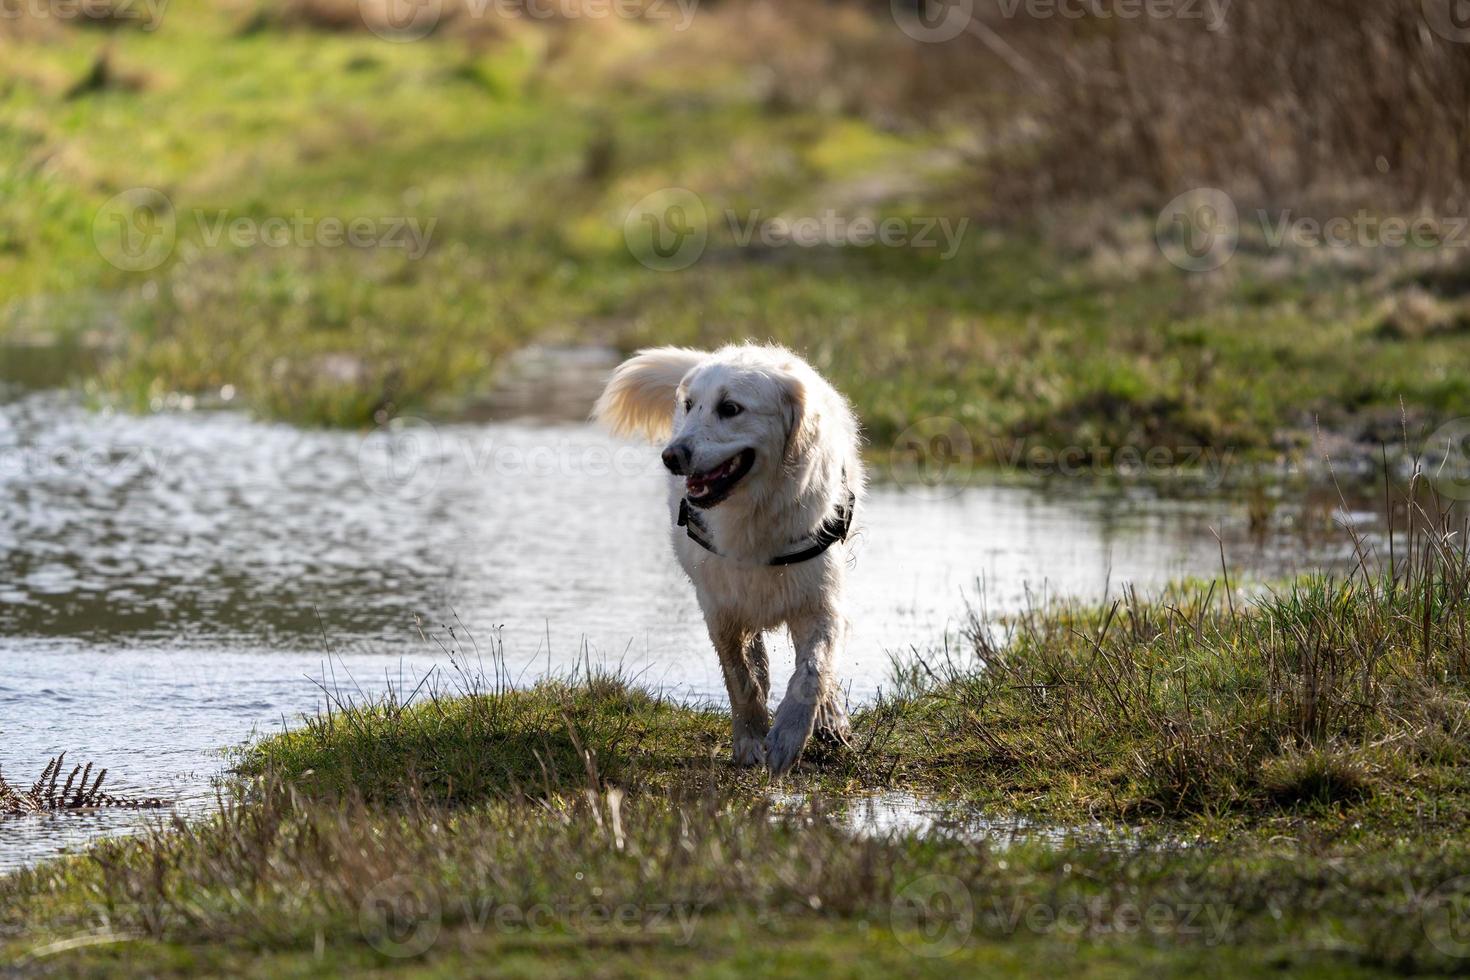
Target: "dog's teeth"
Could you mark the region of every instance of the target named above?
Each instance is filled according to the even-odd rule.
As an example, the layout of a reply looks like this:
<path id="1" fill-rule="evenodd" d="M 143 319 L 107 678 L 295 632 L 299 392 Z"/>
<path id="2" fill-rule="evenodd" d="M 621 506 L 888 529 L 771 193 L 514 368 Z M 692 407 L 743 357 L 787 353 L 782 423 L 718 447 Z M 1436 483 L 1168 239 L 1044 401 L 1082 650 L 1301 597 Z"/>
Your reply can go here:
<path id="1" fill-rule="evenodd" d="M 741 460 L 739 455 L 707 472 L 686 476 L 686 493 L 693 498 L 700 498 L 711 495 L 712 491 L 710 484 L 729 478 L 737 471 Z"/>

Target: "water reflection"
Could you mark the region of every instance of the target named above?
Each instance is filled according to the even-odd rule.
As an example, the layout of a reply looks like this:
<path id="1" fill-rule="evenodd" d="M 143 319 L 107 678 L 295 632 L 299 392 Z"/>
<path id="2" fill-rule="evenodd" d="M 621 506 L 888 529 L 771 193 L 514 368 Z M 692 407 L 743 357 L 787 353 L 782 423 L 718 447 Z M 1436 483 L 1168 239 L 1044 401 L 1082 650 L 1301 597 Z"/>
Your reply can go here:
<path id="1" fill-rule="evenodd" d="M 1135 848 L 1140 840 L 1136 831 L 1125 826 L 1112 826 L 1096 822 L 1072 825 L 1042 824 L 1013 815 L 993 815 L 971 803 L 941 800 L 901 791 L 887 791 L 856 796 L 836 801 L 824 800 L 813 801 L 800 794 L 772 794 L 772 805 L 777 819 L 828 819 L 852 835 L 875 838 L 916 837 L 930 838 L 939 837 L 1002 848 L 1021 843 L 1073 844 L 1086 842 L 1121 849 Z"/>
<path id="2" fill-rule="evenodd" d="M 0 763 L 15 774 L 62 750 L 108 765 L 124 788 L 198 801 L 209 797 L 206 775 L 220 767 L 219 749 L 316 707 L 330 647 L 339 681 L 349 693 L 419 676 L 444 658 L 417 630 L 460 620 L 482 635 L 501 626 L 510 675 L 527 681 L 586 657 L 615 665 L 679 696 L 721 701 L 724 688 L 695 603 L 670 554 L 661 469 L 651 448 L 621 444 L 580 423 L 403 424 L 379 435 L 302 430 L 225 413 L 164 413 L 142 417 L 89 412 L 61 393 L 30 393 L 0 404 Z M 886 678 L 890 654 L 935 643 L 956 626 L 966 598 L 982 589 L 992 615 L 1020 609 L 1030 594 L 1099 598 L 1130 582 L 1146 587 L 1219 569 L 1218 529 L 1236 574 L 1278 576 L 1346 558 L 1344 537 L 1252 536 L 1246 506 L 1218 499 L 1165 500 L 1143 490 L 977 485 L 944 500 L 879 483 L 863 513 L 851 600 L 852 640 L 840 671 L 854 701 L 871 697 Z M 105 814 L 89 822 L 0 825 L 0 865 L 33 858 L 60 841 L 139 818 Z M 791 669 L 792 653 L 784 641 L 772 645 L 775 673 Z"/>

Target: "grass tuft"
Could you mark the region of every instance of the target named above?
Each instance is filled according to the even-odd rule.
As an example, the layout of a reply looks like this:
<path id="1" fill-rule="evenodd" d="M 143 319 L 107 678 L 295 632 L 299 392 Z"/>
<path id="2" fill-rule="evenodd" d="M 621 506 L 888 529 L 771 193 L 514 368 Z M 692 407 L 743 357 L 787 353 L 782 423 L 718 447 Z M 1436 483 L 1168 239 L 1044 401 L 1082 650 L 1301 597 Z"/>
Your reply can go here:
<path id="1" fill-rule="evenodd" d="M 1294 751 L 1267 761 L 1260 777 L 1260 785 L 1267 798 L 1275 805 L 1289 807 L 1299 804 L 1337 805 L 1361 802 L 1373 793 L 1372 768 L 1362 759 L 1348 752 L 1322 747 L 1314 747 L 1299 751 Z"/>

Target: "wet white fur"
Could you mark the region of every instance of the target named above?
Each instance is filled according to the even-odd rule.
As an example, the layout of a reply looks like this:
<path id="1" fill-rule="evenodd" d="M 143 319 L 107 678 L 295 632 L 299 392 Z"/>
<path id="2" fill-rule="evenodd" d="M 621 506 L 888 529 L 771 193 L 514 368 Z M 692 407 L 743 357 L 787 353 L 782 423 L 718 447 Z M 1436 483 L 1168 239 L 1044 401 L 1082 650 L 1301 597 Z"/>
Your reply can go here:
<path id="1" fill-rule="evenodd" d="M 794 765 L 815 730 L 832 740 L 846 742 L 848 723 L 834 669 L 848 629 L 842 606 L 851 539 L 804 563 L 781 567 L 766 565 L 771 557 L 792 551 L 830 515 L 849 487 L 857 496 L 859 517 L 864 486 L 858 424 L 846 400 L 802 358 L 778 346 L 736 345 L 709 352 L 670 347 L 643 350 L 616 368 L 593 413 L 617 433 L 682 444 L 690 450 L 692 471 L 708 472 L 746 447 L 756 450 L 754 466 L 724 501 L 700 513 L 719 555 L 701 549 L 675 521 L 685 490 L 684 477 L 668 477 L 670 528 L 676 557 L 691 580 L 721 662 L 732 707 L 734 761 L 742 766 L 763 763 L 778 777 Z M 762 633 L 784 625 L 789 628 L 796 654 L 796 668 L 772 721 L 768 713 L 768 667 Z M 729 398 L 744 408 L 735 418 L 720 419 L 715 406 Z"/>

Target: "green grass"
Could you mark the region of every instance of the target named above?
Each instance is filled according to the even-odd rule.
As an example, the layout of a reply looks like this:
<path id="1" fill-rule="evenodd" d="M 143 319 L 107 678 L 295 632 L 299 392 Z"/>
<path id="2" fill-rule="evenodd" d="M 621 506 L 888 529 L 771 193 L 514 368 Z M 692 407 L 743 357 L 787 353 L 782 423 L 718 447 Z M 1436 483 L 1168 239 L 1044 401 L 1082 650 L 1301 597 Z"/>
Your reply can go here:
<path id="1" fill-rule="evenodd" d="M 946 415 L 968 428 L 980 463 L 1010 465 L 1030 446 L 1081 446 L 1104 466 L 1118 447 L 1227 448 L 1247 455 L 1303 446 L 1316 423 L 1367 443 L 1401 438 L 1401 405 L 1408 410 L 1411 443 L 1470 397 L 1461 364 L 1470 350 L 1466 331 L 1382 329 L 1381 299 L 1400 287 L 1390 263 L 1372 280 L 1312 262 L 1281 269 L 1243 254 L 1219 277 L 1186 276 L 1157 258 L 1149 218 L 1119 220 L 1079 250 L 1038 232 L 982 226 L 987 190 L 943 148 L 950 134 L 804 106 L 774 110 L 752 85 L 746 63 L 699 27 L 684 36 L 631 24 L 585 33 L 574 24 L 388 45 L 365 33 L 241 28 L 246 13 L 178 0 L 155 32 L 58 29 L 42 43 L 10 41 L 0 97 L 0 337 L 79 341 L 97 353 L 74 371 L 95 397 L 147 410 L 175 392 L 211 394 L 227 384 L 258 414 L 309 423 L 361 426 L 400 411 L 455 415 L 486 392 L 504 354 L 533 341 L 637 345 L 775 338 L 802 350 L 853 399 L 878 450 L 919 418 Z M 738 248 L 722 214 L 821 213 L 825 208 L 972 221 L 957 255 L 945 262 L 936 248 Z M 208 241 L 216 215 L 255 220 L 307 218 L 412 219 L 433 230 L 422 258 L 394 248 L 242 247 Z M 631 204 L 668 185 L 697 189 L 712 220 L 710 245 L 700 261 L 682 272 L 655 272 L 634 261 L 621 234 Z M 111 196 L 139 186 L 160 189 L 173 203 L 179 242 L 159 269 L 132 273 L 107 264 L 93 240 L 94 220 Z M 116 71 L 139 84 L 67 98 L 105 43 Z M 859 189 L 897 174 L 918 179 L 868 201 Z"/>
<path id="2" fill-rule="evenodd" d="M 727 763 L 727 718 L 594 673 L 519 690 L 467 679 L 457 691 L 395 692 L 372 704 L 344 704 L 244 750 L 222 810 L 0 879 L 0 953 L 30 971 L 321 975 L 367 969 L 403 975 L 590 971 L 604 976 L 807 972 L 1030 975 L 1042 964 L 1093 975 L 1155 971 L 1171 975 L 1465 973 L 1470 963 L 1462 927 L 1470 880 L 1470 565 L 1463 529 L 1447 520 L 1398 540 L 1390 566 L 1369 559 L 1347 581 L 1305 580 L 1250 601 L 1203 582 L 1104 608 L 1041 608 L 1015 620 L 1007 643 L 972 622 L 960 657 L 953 645 L 904 665 L 881 700 L 854 713 L 851 748 L 808 758 L 780 784 Z M 857 805 L 876 792 L 898 790 L 1006 824 L 1023 817 L 1021 836 L 854 832 Z"/>
<path id="3" fill-rule="evenodd" d="M 1030 977 L 1043 970 L 1087 977 L 1135 976 L 1144 971 L 1203 976 L 1272 975 L 1288 964 L 1296 977 L 1376 977 L 1380 972 L 1325 955 L 1319 963 L 1301 962 L 1233 947 L 1172 950 L 1043 936 L 973 938 L 964 948 L 939 958 L 914 955 L 921 938 L 883 926 L 820 918 L 790 921 L 779 926 L 722 916 L 701 918 L 693 942 L 663 942 L 644 936 L 527 933 L 517 927 L 451 929 L 440 933 L 434 954 L 408 962 L 353 946 L 324 945 L 322 951 L 266 952 L 227 943 L 164 947 L 132 942 L 61 958 L 71 976 L 115 976 L 119 971 L 156 976 L 214 976 L 309 977 L 373 971 L 416 977 L 456 977 L 468 973 L 506 977 L 583 976 L 614 977 L 669 976 L 732 977 L 752 975 L 787 977 L 834 975 L 855 977 L 952 976 L 958 971 L 982 976 Z"/>

